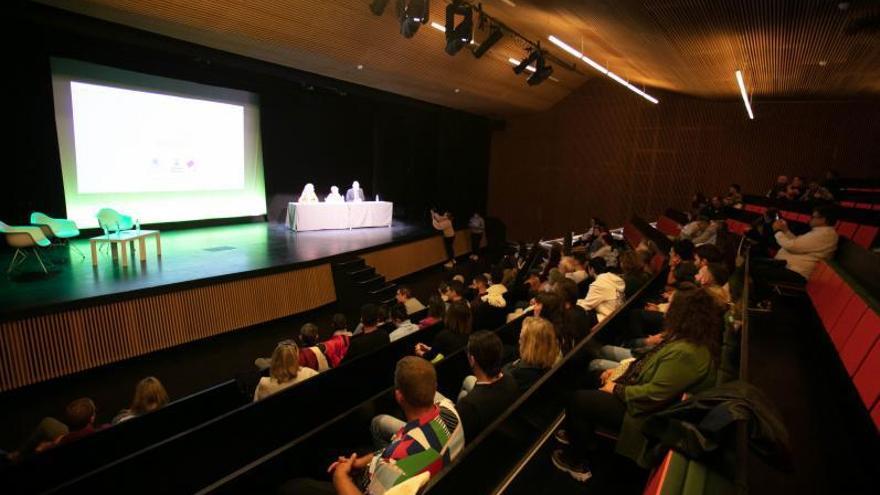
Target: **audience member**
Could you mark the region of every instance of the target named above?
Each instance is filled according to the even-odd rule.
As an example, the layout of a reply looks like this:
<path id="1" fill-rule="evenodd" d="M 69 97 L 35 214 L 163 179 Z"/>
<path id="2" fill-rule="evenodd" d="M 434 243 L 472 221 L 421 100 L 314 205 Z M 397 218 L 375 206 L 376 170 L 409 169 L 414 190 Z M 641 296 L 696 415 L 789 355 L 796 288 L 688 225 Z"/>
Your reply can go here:
<path id="1" fill-rule="evenodd" d="M 713 196 L 710 200 L 708 205 L 703 209 L 702 213 L 710 218 L 714 218 L 723 216 L 725 207 L 720 197 L 718 196 Z"/>
<path id="2" fill-rule="evenodd" d="M 361 310 L 361 322 L 363 331 L 361 335 L 355 335 L 350 341 L 348 350 L 342 362 L 346 362 L 363 355 L 367 354 L 384 346 L 390 342 L 388 334 L 385 330 L 380 329 L 378 323 L 378 318 L 379 308 L 374 304 L 365 304 Z"/>
<path id="3" fill-rule="evenodd" d="M 577 255 L 564 257 L 561 261 L 559 267 L 561 273 L 566 277 L 578 284 L 586 280 L 588 276 L 585 266 L 587 260 L 583 253 L 575 254 Z"/>
<path id="4" fill-rule="evenodd" d="M 472 387 L 466 387 L 457 403 L 457 408 L 462 424 L 466 441 L 472 441 L 490 424 L 515 401 L 518 395 L 518 387 L 514 378 L 503 373 L 502 368 L 503 345 L 499 337 L 491 332 L 483 330 L 474 333 L 468 340 L 467 349 L 468 360 L 475 377 L 472 381 Z"/>
<path id="5" fill-rule="evenodd" d="M 693 250 L 693 255 L 694 263 L 698 270 L 710 263 L 718 263 L 723 261 L 723 255 L 719 248 L 711 244 L 704 244 L 696 247 Z"/>
<path id="6" fill-rule="evenodd" d="M 465 302 L 467 305 L 465 298 L 466 289 L 464 283 L 458 279 L 453 279 L 448 283 L 446 293 L 445 291 L 447 307 L 454 302 Z"/>
<path id="7" fill-rule="evenodd" d="M 696 236 L 691 239 L 694 245 L 712 244 L 716 244 L 718 233 L 723 227 L 725 225 L 724 218 L 720 217 L 712 217 L 705 229 Z"/>
<path id="8" fill-rule="evenodd" d="M 64 415 L 64 423 L 53 417 L 43 418 L 39 424 L 23 443 L 18 450 L 7 454 L 7 460 L 14 463 L 50 449 L 58 445 L 70 443 L 85 437 L 107 426 L 107 425 L 95 427 L 96 407 L 93 401 L 88 398 L 79 398 L 67 404 Z"/>
<path id="9" fill-rule="evenodd" d="M 743 196 L 741 190 L 741 186 L 738 184 L 731 184 L 728 189 L 728 191 L 722 201 L 724 205 L 730 207 L 740 209 L 743 205 Z"/>
<path id="10" fill-rule="evenodd" d="M 352 337 L 352 333 L 348 329 L 348 323 L 347 319 L 345 315 L 341 313 L 336 313 L 332 316 L 331 323 L 331 327 L 333 331 L 333 336 L 339 335 L 343 335 L 348 337 Z"/>
<path id="11" fill-rule="evenodd" d="M 419 327 L 423 329 L 431 326 L 443 320 L 446 312 L 446 306 L 441 296 L 435 294 L 430 297 L 428 301 L 428 309 L 427 316 L 418 323 Z"/>
<path id="12" fill-rule="evenodd" d="M 696 280 L 699 285 L 715 298 L 719 305 L 726 310 L 731 301 L 729 290 L 726 285 L 730 276 L 729 272 L 723 263 L 716 262 L 709 263 L 701 267 Z"/>
<path id="13" fill-rule="evenodd" d="M 431 364 L 420 358 L 409 356 L 399 360 L 395 370 L 395 400 L 403 410 L 407 422 L 391 437 L 390 444 L 382 450 L 360 457 L 353 454 L 347 457 L 340 456 L 328 469 L 332 476 L 332 483 L 305 479 L 292 480 L 281 487 L 281 493 L 299 495 L 335 493 L 348 495 L 361 493 L 378 494 L 387 493 L 393 488 L 409 487 L 406 491 L 396 490 L 402 493 L 413 493 L 460 454 L 464 446 L 464 431 L 455 410 L 443 405 L 437 405 L 434 400 L 437 386 L 436 371 Z"/>
<path id="14" fill-rule="evenodd" d="M 475 290 L 476 294 L 471 304 L 473 319 L 473 326 L 477 329 L 493 329 L 504 324 L 507 311 L 507 302 L 505 298 L 507 291 L 506 287 L 501 284 L 490 284 L 487 278 L 483 275 L 478 275 L 474 277 L 473 286 Z"/>
<path id="15" fill-rule="evenodd" d="M 777 199 L 784 198 L 786 194 L 789 184 L 788 176 L 781 175 L 777 177 L 776 181 L 769 191 L 767 192 L 766 197 L 773 199 Z"/>
<path id="16" fill-rule="evenodd" d="M 681 230 L 678 237 L 680 239 L 687 239 L 691 240 L 701 234 L 709 225 L 709 218 L 704 214 L 700 214 L 692 221 L 684 225 Z"/>
<path id="17" fill-rule="evenodd" d="M 418 299 L 413 296 L 409 287 L 405 286 L 400 286 L 396 293 L 396 301 L 404 305 L 408 315 L 412 315 L 425 309 L 425 306 Z"/>
<path id="18" fill-rule="evenodd" d="M 446 311 L 443 329 L 437 333 L 430 346 L 420 343 L 416 344 L 414 352 L 419 356 L 434 362 L 438 361 L 466 345 L 472 328 L 472 317 L 470 309 L 465 301 L 460 300 L 449 304 Z"/>
<path id="19" fill-rule="evenodd" d="M 693 255 L 694 245 L 690 240 L 684 239 L 674 242 L 670 249 L 668 265 L 670 269 L 667 278 L 667 285 L 674 286 L 676 282 L 675 268 L 680 264 L 693 265 Z M 696 274 L 696 268 L 692 271 Z"/>
<path id="20" fill-rule="evenodd" d="M 591 475 L 588 457 L 598 444 L 595 435 L 597 427 L 620 432 L 615 451 L 644 465 L 647 440 L 642 436 L 641 428 L 647 416 L 668 406 L 681 398 L 683 393 L 696 393 L 714 386 L 720 348 L 722 319 L 713 297 L 704 291 L 699 290 L 675 298 L 669 312 L 667 330 L 663 341 L 642 357 L 630 363 L 628 367 L 618 378 L 605 381 L 599 390 L 582 390 L 574 393 L 566 412 L 565 429 L 557 432 L 556 437 L 565 447 L 554 452 L 552 458 L 554 465 L 579 481 L 586 482 Z"/>
<path id="21" fill-rule="evenodd" d="M 779 218 L 777 209 L 773 208 L 769 208 L 762 214 L 752 222 L 750 229 L 746 231 L 745 236 L 751 245 L 752 258 L 768 257 L 779 248 L 775 240 L 772 224 Z"/>
<path id="22" fill-rule="evenodd" d="M 591 259 L 601 258 L 604 260 L 607 267 L 614 267 L 618 266 L 618 260 L 619 252 L 610 233 L 606 233 L 599 237 L 601 245 L 596 251 L 591 254 Z"/>
<path id="23" fill-rule="evenodd" d="M 696 192 L 692 197 L 691 201 L 691 205 L 689 214 L 690 218 L 694 218 L 702 213 L 704 209 L 708 206 L 708 202 L 705 196 L 701 192 Z"/>
<path id="24" fill-rule="evenodd" d="M 777 220 L 773 225 L 776 240 L 780 247 L 775 258 L 785 262 L 785 270 L 791 273 L 785 276 L 782 271 L 778 270 L 773 273 L 773 278 L 777 280 L 792 280 L 804 282 L 809 278 L 819 261 L 830 259 L 837 247 L 838 235 L 834 228 L 837 222 L 837 214 L 833 206 L 827 205 L 815 207 L 809 223 L 811 230 L 803 235 L 795 236 L 790 230 L 785 220 Z M 769 272 L 761 272 L 766 276 L 771 276 Z"/>
<path id="25" fill-rule="evenodd" d="M 562 258 L 562 254 L 563 248 L 562 244 L 558 242 L 555 242 L 551 244 L 548 256 L 545 262 L 541 276 L 542 280 L 548 278 L 551 270 L 558 269 L 558 266 Z"/>
<path id="26" fill-rule="evenodd" d="M 604 259 L 600 258 L 592 258 L 589 262 L 589 273 L 594 280 L 590 285 L 586 298 L 577 301 L 578 305 L 588 311 L 595 311 L 598 322 L 602 321 L 622 305 L 625 291 L 625 281 L 616 274 L 609 272 Z"/>
<path id="27" fill-rule="evenodd" d="M 519 339 L 519 359 L 504 366 L 502 372 L 515 380 L 520 393 L 527 391 L 549 369 L 562 357 L 554 327 L 546 320 L 539 317 L 526 317 L 523 321 Z"/>
<path id="28" fill-rule="evenodd" d="M 827 188 L 822 186 L 819 181 L 814 179 L 809 181 L 808 187 L 800 197 L 800 201 L 811 202 L 829 202 L 834 200 L 834 196 Z"/>
<path id="29" fill-rule="evenodd" d="M 391 307 L 391 319 L 396 328 L 389 335 L 389 340 L 392 342 L 418 331 L 420 328 L 418 325 L 411 322 L 408 316 L 406 307 L 403 304 L 399 303 Z"/>
<path id="30" fill-rule="evenodd" d="M 578 288 L 574 281 L 569 279 L 560 283 L 557 287 L 557 294 L 562 303 L 562 323 L 557 330 L 557 337 L 561 351 L 566 354 L 572 350 L 577 343 L 587 336 L 597 320 L 594 312 L 588 312 L 577 304 L 578 296 Z"/>
<path id="31" fill-rule="evenodd" d="M 622 273 L 622 278 L 624 282 L 624 300 L 629 299 L 650 280 L 651 274 L 646 271 L 644 262 L 640 256 L 634 251 L 628 250 L 621 253 L 620 260 L 620 265 Z"/>
<path id="32" fill-rule="evenodd" d="M 168 403 L 169 399 L 166 391 L 162 384 L 157 378 L 151 376 L 140 380 L 136 386 L 134 398 L 129 408 L 123 410 L 113 418 L 112 423 L 114 425 L 122 422 L 162 408 Z"/>
<path id="33" fill-rule="evenodd" d="M 318 374 L 316 370 L 300 365 L 299 358 L 299 349 L 296 343 L 288 340 L 280 342 L 273 353 L 269 370 L 269 376 L 261 378 L 254 392 L 254 403 L 272 394 L 287 388 Z"/>
<path id="34" fill-rule="evenodd" d="M 532 303 L 533 315 L 543 318 L 553 324 L 555 330 L 560 334 L 564 323 L 564 309 L 563 302 L 557 291 L 552 292 L 542 292 L 535 297 Z"/>

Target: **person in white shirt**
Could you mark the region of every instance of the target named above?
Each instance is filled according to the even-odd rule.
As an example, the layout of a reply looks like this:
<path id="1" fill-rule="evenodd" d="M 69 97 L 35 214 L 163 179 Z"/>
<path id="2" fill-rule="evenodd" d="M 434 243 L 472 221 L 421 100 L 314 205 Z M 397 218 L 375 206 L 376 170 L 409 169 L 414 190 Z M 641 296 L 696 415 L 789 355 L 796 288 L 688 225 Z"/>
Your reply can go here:
<path id="1" fill-rule="evenodd" d="M 338 186 L 333 185 L 335 186 L 331 186 L 331 192 L 325 198 L 325 203 L 341 203 L 345 202 L 344 198 L 339 192 Z"/>
<path id="2" fill-rule="evenodd" d="M 608 271 L 604 258 L 592 258 L 589 262 L 589 273 L 595 279 L 590 285 L 586 298 L 578 300 L 576 304 L 588 311 L 594 310 L 600 323 L 624 303 L 625 281 L 619 276 Z"/>
<path id="3" fill-rule="evenodd" d="M 447 211 L 442 215 L 431 209 L 432 223 L 436 230 L 442 231 L 443 235 L 443 241 L 447 256 L 447 261 L 444 266 L 447 268 L 452 268 L 455 264 L 455 259 L 453 245 L 455 237 L 455 233 L 452 221 L 453 217 L 451 213 Z"/>
<path id="4" fill-rule="evenodd" d="M 358 181 L 354 181 L 351 188 L 346 191 L 345 198 L 345 202 L 360 202 L 364 201 L 364 191 L 360 186 Z"/>
<path id="5" fill-rule="evenodd" d="M 396 327 L 397 328 L 388 335 L 391 342 L 395 341 L 420 330 L 420 327 L 416 324 L 412 323 L 408 316 L 406 308 L 403 304 L 397 303 L 391 309 L 391 320 Z"/>
<path id="6" fill-rule="evenodd" d="M 578 284 L 585 280 L 589 276 L 584 265 L 585 261 L 585 257 L 581 255 L 563 257 L 559 265 L 560 271 L 568 278 Z"/>
<path id="7" fill-rule="evenodd" d="M 417 298 L 413 297 L 409 288 L 405 286 L 398 287 L 396 294 L 396 298 L 397 302 L 403 304 L 407 310 L 407 315 L 411 315 L 427 308 Z"/>
<path id="8" fill-rule="evenodd" d="M 315 192 L 313 184 L 307 183 L 304 188 L 299 198 L 298 203 L 315 203 L 320 202 Z"/>
<path id="9" fill-rule="evenodd" d="M 822 260 L 829 260 L 836 250 L 838 242 L 838 235 L 834 228 L 837 221 L 837 215 L 832 206 L 824 205 L 815 208 L 809 223 L 811 230 L 803 235 L 797 236 L 791 232 L 785 220 L 779 219 L 773 223 L 775 238 L 780 247 L 774 259 L 785 261 L 788 270 L 799 275 L 805 280 L 809 279 L 817 263 Z"/>
<path id="10" fill-rule="evenodd" d="M 473 216 L 469 219 L 469 227 L 471 235 L 471 252 L 470 259 L 475 261 L 479 259 L 479 254 L 480 247 L 485 230 L 485 222 L 478 212 L 474 212 Z"/>
<path id="11" fill-rule="evenodd" d="M 693 241 L 696 237 L 700 236 L 709 226 L 709 218 L 704 215 L 699 215 L 696 219 L 683 226 L 678 237 L 680 239 L 688 239 Z"/>
<path id="12" fill-rule="evenodd" d="M 272 394 L 287 388 L 307 379 L 317 375 L 318 371 L 299 365 L 299 348 L 295 342 L 289 340 L 280 342 L 276 347 L 271 358 L 270 371 L 270 376 L 261 378 L 254 392 L 254 403 Z"/>

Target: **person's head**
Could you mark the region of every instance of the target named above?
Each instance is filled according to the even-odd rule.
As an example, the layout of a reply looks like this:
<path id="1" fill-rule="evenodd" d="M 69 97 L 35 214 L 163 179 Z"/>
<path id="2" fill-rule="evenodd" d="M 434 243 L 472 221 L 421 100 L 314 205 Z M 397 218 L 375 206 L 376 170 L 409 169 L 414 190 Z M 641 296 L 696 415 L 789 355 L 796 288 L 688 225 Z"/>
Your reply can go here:
<path id="1" fill-rule="evenodd" d="M 356 190 L 360 188 L 360 185 L 358 181 L 353 181 L 352 186 L 353 189 Z"/>
<path id="2" fill-rule="evenodd" d="M 412 297 L 410 288 L 406 286 L 401 286 L 397 289 L 396 296 L 396 300 L 401 303 L 404 303 Z"/>
<path id="3" fill-rule="evenodd" d="M 96 407 L 93 401 L 88 398 L 79 398 L 69 403 L 65 409 L 65 422 L 71 431 L 78 431 L 94 423 L 96 414 Z"/>
<path id="4" fill-rule="evenodd" d="M 700 268 L 697 276 L 697 280 L 701 286 L 723 286 L 729 278 L 729 271 L 723 263 L 714 262 L 716 263 L 709 263 L 701 267 Z"/>
<path id="5" fill-rule="evenodd" d="M 828 226 L 834 227 L 838 220 L 838 213 L 834 206 L 830 205 L 821 205 L 814 208 L 811 219 L 810 219 L 809 223 L 811 227 Z"/>
<path id="6" fill-rule="evenodd" d="M 535 298 L 535 303 L 533 309 L 534 316 L 539 316 L 555 324 L 562 320 L 563 306 L 563 302 L 559 295 L 555 292 L 540 292 Z"/>
<path id="7" fill-rule="evenodd" d="M 492 268 L 490 275 L 490 283 L 493 285 L 503 284 L 505 278 L 504 273 L 505 271 L 503 267 L 499 265 Z"/>
<path id="8" fill-rule="evenodd" d="M 808 187 L 807 185 L 808 190 L 812 191 L 816 191 L 820 188 L 820 183 L 817 179 L 813 179 L 808 182 Z"/>
<path id="9" fill-rule="evenodd" d="M 716 360 L 720 352 L 722 321 L 722 312 L 715 298 L 702 288 L 697 290 L 678 291 L 672 299 L 664 320 L 664 324 L 669 339 L 677 339 L 686 340 L 697 346 L 705 346 Z"/>
<path id="10" fill-rule="evenodd" d="M 545 319 L 538 317 L 527 317 L 523 322 L 519 339 L 519 351 L 522 362 L 527 365 L 545 369 L 552 367 L 560 355 L 560 349 L 554 327 Z"/>
<path id="11" fill-rule="evenodd" d="M 595 277 L 599 275 L 608 271 L 607 264 L 604 258 L 600 257 L 594 257 L 589 260 L 588 265 L 588 269 L 591 276 Z"/>
<path id="12" fill-rule="evenodd" d="M 588 257 L 586 253 L 582 252 L 578 252 L 573 255 L 572 258 L 574 261 L 576 271 L 577 270 L 585 270 L 588 261 Z"/>
<path id="13" fill-rule="evenodd" d="M 501 371 L 503 352 L 503 345 L 500 339 L 495 333 L 485 330 L 481 330 L 472 334 L 468 339 L 467 350 L 468 359 L 471 367 L 476 374 L 482 374 L 489 378 L 497 377 Z"/>
<path id="14" fill-rule="evenodd" d="M 785 175 L 779 175 L 776 180 L 776 184 L 780 186 L 783 186 L 788 184 L 789 182 L 789 178 Z"/>
<path id="15" fill-rule="evenodd" d="M 591 227 L 596 227 L 603 226 L 604 222 L 600 219 L 597 217 L 591 217 Z"/>
<path id="16" fill-rule="evenodd" d="M 478 274 L 473 277 L 472 286 L 479 294 L 483 294 L 488 290 L 489 284 L 488 280 L 486 276 L 482 274 Z"/>
<path id="17" fill-rule="evenodd" d="M 708 264 L 722 261 L 723 255 L 719 248 L 711 244 L 702 244 L 695 247 L 693 251 L 693 256 L 694 262 L 699 268 Z"/>
<path id="18" fill-rule="evenodd" d="M 369 303 L 362 306 L 361 311 L 361 322 L 366 330 L 367 328 L 371 329 L 377 326 L 379 319 L 379 309 L 377 305 Z"/>
<path id="19" fill-rule="evenodd" d="M 395 391 L 394 393 L 395 399 L 405 412 L 432 407 L 437 387 L 437 375 L 434 366 L 425 359 L 414 356 L 407 356 L 398 361 L 395 369 L 394 382 Z"/>
<path id="20" fill-rule="evenodd" d="M 693 242 L 687 239 L 682 239 L 674 242 L 670 250 L 670 257 L 676 257 L 683 261 L 689 261 L 693 259 L 693 254 L 694 246 Z"/>
<path id="21" fill-rule="evenodd" d="M 341 313 L 337 313 L 332 316 L 331 325 L 334 332 L 340 331 L 344 331 L 348 330 L 348 324 L 347 319 L 345 315 Z"/>
<path id="22" fill-rule="evenodd" d="M 526 280 L 526 284 L 528 285 L 530 289 L 534 291 L 538 291 L 541 285 L 541 281 L 540 272 L 535 270 L 530 271 Z"/>
<path id="23" fill-rule="evenodd" d="M 556 285 L 556 293 L 559 297 L 563 305 L 567 308 L 571 308 L 576 304 L 578 297 L 578 288 L 576 283 L 572 279 L 566 278 Z"/>
<path id="24" fill-rule="evenodd" d="M 576 263 L 573 257 L 569 256 L 564 256 L 560 261 L 558 267 L 559 271 L 564 274 L 570 273 L 576 271 Z"/>
<path id="25" fill-rule="evenodd" d="M 279 383 L 285 383 L 296 378 L 299 370 L 299 348 L 295 342 L 291 340 L 287 340 L 279 343 L 272 354 L 269 375 Z"/>
<path id="26" fill-rule="evenodd" d="M 311 193 L 315 192 L 314 191 L 314 185 L 311 183 L 307 183 L 304 188 L 304 192 Z"/>
<path id="27" fill-rule="evenodd" d="M 728 190 L 729 194 L 733 195 L 741 193 L 741 186 L 738 184 L 734 183 L 730 185 Z"/>
<path id="28" fill-rule="evenodd" d="M 388 321 L 390 312 L 389 308 L 387 304 L 379 304 L 377 311 L 377 325 L 381 325 Z"/>
<path id="29" fill-rule="evenodd" d="M 472 317 L 470 309 L 466 302 L 459 300 L 451 303 L 446 310 L 444 321 L 444 328 L 454 333 L 462 335 L 467 335 L 471 332 L 472 326 Z"/>
<path id="30" fill-rule="evenodd" d="M 445 282 L 441 282 L 438 286 L 438 293 L 444 301 L 448 301 L 448 294 L 449 288 L 447 283 Z"/>
<path id="31" fill-rule="evenodd" d="M 405 306 L 401 303 L 397 303 L 392 306 L 390 310 L 390 317 L 392 321 L 396 326 L 408 320 L 408 314 Z"/>
<path id="32" fill-rule="evenodd" d="M 464 284 L 459 280 L 455 279 L 450 281 L 448 285 L 447 296 L 449 301 L 460 301 L 463 297 L 466 290 Z"/>
<path id="33" fill-rule="evenodd" d="M 636 251 L 628 250 L 621 253 L 619 257 L 619 263 L 621 270 L 624 274 L 637 274 L 644 271 L 644 263 L 642 258 Z"/>
<path id="34" fill-rule="evenodd" d="M 794 176 L 792 179 L 791 185 L 795 187 L 795 188 L 799 188 L 803 187 L 804 181 L 802 177 L 798 176 Z"/>
<path id="35" fill-rule="evenodd" d="M 446 307 L 445 303 L 440 295 L 435 294 L 430 297 L 428 301 L 428 316 L 435 318 L 442 319 L 445 317 Z"/>
<path id="36" fill-rule="evenodd" d="M 695 284 L 698 271 L 698 269 L 694 263 L 690 261 L 686 261 L 676 265 L 673 271 L 673 276 L 676 286 L 680 286 L 683 284 Z"/>
<path id="37" fill-rule="evenodd" d="M 705 228 L 709 223 L 709 218 L 707 215 L 703 214 L 699 214 L 694 220 L 694 222 L 698 224 L 701 228 Z"/>
<path id="38" fill-rule="evenodd" d="M 339 194 L 339 190 L 337 186 L 333 185 L 335 186 L 331 186 L 331 193 L 335 195 L 337 195 Z"/>
<path id="39" fill-rule="evenodd" d="M 303 325 L 300 330 L 299 337 L 299 342 L 305 347 L 309 347 L 313 346 L 317 344 L 320 338 L 318 326 L 310 322 Z"/>
<path id="40" fill-rule="evenodd" d="M 556 268 L 552 268 L 548 274 L 548 283 L 552 287 L 565 278 L 564 274 L 560 270 Z"/>
<path id="41" fill-rule="evenodd" d="M 136 385 L 135 394 L 129 410 L 138 415 L 157 410 L 165 406 L 169 400 L 167 393 L 161 382 L 156 378 L 151 376 L 143 379 Z"/>
<path id="42" fill-rule="evenodd" d="M 723 202 L 719 196 L 713 196 L 711 199 L 710 203 L 712 207 L 716 208 L 720 208 L 723 206 Z"/>

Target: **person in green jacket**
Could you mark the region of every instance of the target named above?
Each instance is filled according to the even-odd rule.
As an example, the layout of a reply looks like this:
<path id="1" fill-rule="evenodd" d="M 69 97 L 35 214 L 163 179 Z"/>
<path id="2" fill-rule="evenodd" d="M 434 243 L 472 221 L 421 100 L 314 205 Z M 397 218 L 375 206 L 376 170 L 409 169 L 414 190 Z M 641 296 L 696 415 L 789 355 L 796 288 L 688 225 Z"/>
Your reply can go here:
<path id="1" fill-rule="evenodd" d="M 588 456 L 596 447 L 595 429 L 617 433 L 616 451 L 647 468 L 646 440 L 640 430 L 647 417 L 680 400 L 684 393 L 696 393 L 714 386 L 716 382 L 716 369 L 719 358 L 723 320 L 722 313 L 714 297 L 703 289 L 682 293 L 674 298 L 665 317 L 665 337 L 663 342 L 641 358 L 629 364 L 628 368 L 615 379 L 608 378 L 614 374 L 604 374 L 605 381 L 599 390 L 580 390 L 575 392 L 566 411 L 565 429 L 557 431 L 555 438 L 566 447 L 553 451 L 552 460 L 556 467 L 583 483 L 591 477 Z"/>

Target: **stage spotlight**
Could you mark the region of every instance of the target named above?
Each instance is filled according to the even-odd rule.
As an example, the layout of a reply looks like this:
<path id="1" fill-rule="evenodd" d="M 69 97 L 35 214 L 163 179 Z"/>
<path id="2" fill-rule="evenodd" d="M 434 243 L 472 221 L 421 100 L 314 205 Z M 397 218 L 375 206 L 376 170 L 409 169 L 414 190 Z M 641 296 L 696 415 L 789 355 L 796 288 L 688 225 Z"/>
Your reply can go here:
<path id="1" fill-rule="evenodd" d="M 539 51 L 533 48 L 529 55 L 525 58 L 517 65 L 513 68 L 513 72 L 518 75 L 525 71 L 527 67 L 536 61 L 539 55 Z"/>
<path id="2" fill-rule="evenodd" d="M 465 46 L 469 44 L 473 38 L 473 10 L 470 5 L 463 3 L 459 0 L 455 0 L 446 7 L 446 19 L 445 32 L 447 41 L 445 51 L 450 55 L 455 55 Z M 455 23 L 457 16 L 462 18 L 461 22 L 457 25 Z"/>
<path id="3" fill-rule="evenodd" d="M 503 32 L 498 26 L 492 25 L 488 36 L 473 52 L 474 58 L 480 58 L 494 45 L 503 38 Z"/>
<path id="4" fill-rule="evenodd" d="M 546 64 L 543 54 L 540 50 L 536 50 L 538 53 L 535 70 L 533 74 L 527 79 L 527 83 L 531 86 L 535 86 L 540 84 L 549 78 L 553 72 L 553 67 Z"/>
<path id="5" fill-rule="evenodd" d="M 416 33 L 421 25 L 428 23 L 430 0 L 397 0 L 397 13 L 400 24 L 400 30 L 402 35 L 407 38 L 412 38 Z"/>
<path id="6" fill-rule="evenodd" d="M 377 16 L 381 16 L 384 12 L 388 2 L 388 0 L 373 0 L 370 5 L 370 9 L 373 14 Z"/>

